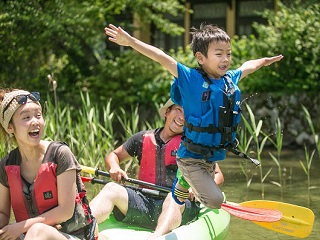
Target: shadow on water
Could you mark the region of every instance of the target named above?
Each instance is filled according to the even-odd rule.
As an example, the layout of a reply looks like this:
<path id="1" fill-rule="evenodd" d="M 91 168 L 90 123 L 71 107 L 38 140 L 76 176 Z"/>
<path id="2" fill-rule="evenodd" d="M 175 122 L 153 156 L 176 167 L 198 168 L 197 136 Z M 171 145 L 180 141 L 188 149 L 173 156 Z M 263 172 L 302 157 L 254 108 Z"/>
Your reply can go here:
<path id="1" fill-rule="evenodd" d="M 311 234 L 307 239 L 320 239 L 320 180 L 319 176 L 320 168 L 320 161 L 317 155 L 312 163 L 311 178 L 311 183 L 310 198 L 308 202 L 308 184 L 307 177 L 298 160 L 304 161 L 305 159 L 303 150 L 295 150 L 293 151 L 287 151 L 283 153 L 281 163 L 283 171 L 283 193 L 281 197 L 281 188 L 270 182 L 274 181 L 278 182 L 279 178 L 277 174 L 277 168 L 271 158 L 266 157 L 262 159 L 263 171 L 266 172 L 272 167 L 272 171 L 266 179 L 264 183 L 264 200 L 279 201 L 309 208 L 315 213 L 315 220 L 313 230 Z M 243 164 L 243 159 L 235 158 L 229 154 L 227 159 L 219 163 L 220 167 L 224 174 L 225 182 L 221 189 L 226 193 L 228 201 L 240 203 L 241 202 L 252 200 L 263 200 L 259 172 L 259 170 L 252 165 L 248 165 L 248 170 L 253 178 L 247 189 L 246 178 L 242 172 L 239 164 Z M 262 240 L 266 239 L 270 240 L 277 239 L 297 239 L 297 238 L 278 233 L 262 227 L 248 221 L 231 216 L 230 230 L 226 240 L 244 240 L 253 239 Z"/>

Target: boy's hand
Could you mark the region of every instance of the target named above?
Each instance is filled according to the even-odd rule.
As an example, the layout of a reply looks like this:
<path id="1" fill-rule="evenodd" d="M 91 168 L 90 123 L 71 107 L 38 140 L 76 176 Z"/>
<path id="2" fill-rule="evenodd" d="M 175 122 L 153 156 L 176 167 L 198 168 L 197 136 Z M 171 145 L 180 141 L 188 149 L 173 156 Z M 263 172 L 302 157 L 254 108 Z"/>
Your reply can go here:
<path id="1" fill-rule="evenodd" d="M 276 56 L 272 57 L 269 57 L 265 58 L 265 62 L 264 66 L 268 66 L 275 62 L 280 61 L 283 57 L 282 53 L 281 55 Z"/>
<path id="2" fill-rule="evenodd" d="M 242 66 L 238 69 L 242 70 L 242 74 L 240 79 L 242 79 L 248 75 L 256 71 L 262 67 L 264 66 L 268 66 L 276 62 L 280 61 L 283 57 L 282 53 L 281 55 L 276 56 L 272 57 L 265 57 L 258 59 L 246 61 L 246 62 L 242 64 Z"/>
<path id="3" fill-rule="evenodd" d="M 109 28 L 107 27 L 105 28 L 105 32 L 109 37 L 108 39 L 113 42 L 117 43 L 119 45 L 125 46 L 129 46 L 129 42 L 131 38 L 131 36 L 125 31 L 120 27 L 117 27 L 111 24 L 109 24 Z"/>

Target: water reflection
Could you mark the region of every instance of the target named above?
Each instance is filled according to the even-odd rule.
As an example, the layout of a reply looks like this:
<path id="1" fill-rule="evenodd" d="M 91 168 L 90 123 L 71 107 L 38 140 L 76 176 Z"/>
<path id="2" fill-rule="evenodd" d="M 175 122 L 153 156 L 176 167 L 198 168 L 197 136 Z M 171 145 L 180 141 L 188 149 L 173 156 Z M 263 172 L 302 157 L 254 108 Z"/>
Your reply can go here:
<path id="1" fill-rule="evenodd" d="M 276 164 L 272 161 L 270 157 L 265 157 L 261 160 L 264 174 L 272 167 L 271 173 L 266 179 L 264 185 L 264 200 L 280 201 L 309 208 L 315 213 L 315 222 L 312 233 L 307 239 L 320 239 L 320 180 L 319 176 L 320 166 L 320 161 L 317 154 L 312 162 L 311 181 L 310 199 L 308 196 L 308 184 L 307 177 L 302 168 L 298 160 L 305 161 L 304 152 L 299 150 L 283 152 L 281 162 L 283 174 L 282 178 L 283 186 L 283 192 L 281 195 L 281 189 L 271 182 L 279 182 L 278 170 Z M 260 181 L 259 170 L 252 165 L 248 165 L 248 172 L 253 178 L 247 189 L 246 176 L 243 174 L 239 165 L 244 161 L 231 155 L 227 159 L 219 164 L 225 176 L 225 183 L 222 187 L 227 196 L 227 200 L 233 202 L 242 202 L 252 200 L 257 200 L 262 199 L 262 189 Z M 266 239 L 270 240 L 277 239 L 297 239 L 297 238 L 278 233 L 262 227 L 248 221 L 236 218 L 232 215 L 231 220 L 230 229 L 227 240 L 243 240 L 254 239 L 261 240 Z"/>

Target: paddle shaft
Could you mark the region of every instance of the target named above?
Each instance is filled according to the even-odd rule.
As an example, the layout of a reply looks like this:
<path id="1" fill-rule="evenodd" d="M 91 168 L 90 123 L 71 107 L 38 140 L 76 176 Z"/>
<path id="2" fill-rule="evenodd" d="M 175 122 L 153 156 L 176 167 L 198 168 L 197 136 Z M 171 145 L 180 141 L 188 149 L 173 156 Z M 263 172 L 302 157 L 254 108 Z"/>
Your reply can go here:
<path id="1" fill-rule="evenodd" d="M 128 182 L 136 184 L 138 184 L 146 186 L 151 186 L 155 188 L 157 190 L 154 190 L 132 186 L 125 186 L 136 190 L 139 190 L 145 193 L 150 195 L 166 197 L 167 193 L 171 193 L 171 189 L 166 187 L 160 186 L 146 182 L 134 179 L 130 179 Z M 238 206 L 237 204 L 231 203 L 233 204 L 222 203 L 222 207 L 228 212 L 233 211 L 242 211 L 245 213 L 251 213 L 255 214 L 254 208 L 253 208 L 252 212 L 250 208 L 249 208 Z M 91 183 L 105 184 L 109 183 L 107 182 L 109 181 L 96 178 L 91 178 Z M 111 177 L 109 173 L 98 170 L 96 170 L 97 175 L 102 175 L 107 177 Z M 82 179 L 84 180 L 83 176 Z"/>
<path id="2" fill-rule="evenodd" d="M 247 207 L 240 206 L 235 204 L 222 203 L 222 208 L 226 211 L 235 216 L 239 218 L 251 221 L 274 222 L 279 220 L 282 218 L 282 214 L 278 210 L 262 209 Z M 142 186 L 145 186 L 151 188 L 168 193 L 171 193 L 171 188 L 166 187 L 143 181 L 135 179 L 128 178 L 123 180 L 125 181 Z M 85 166 L 81 166 L 83 171 L 97 176 L 99 175 L 109 177 L 111 175 L 107 172 Z"/>
<path id="3" fill-rule="evenodd" d="M 151 183 L 135 179 L 129 178 L 125 179 L 125 178 L 122 179 L 125 181 L 131 183 L 136 184 L 147 187 L 152 188 L 157 190 L 166 192 L 167 193 L 171 192 L 171 189 L 166 187 L 161 186 Z M 106 172 L 107 171 L 102 171 L 98 169 L 90 168 L 92 167 L 81 166 L 82 170 L 85 172 L 92 174 L 96 176 L 104 176 L 110 178 L 111 178 L 110 173 Z"/>
<path id="4" fill-rule="evenodd" d="M 145 194 L 157 197 L 160 197 L 165 198 L 167 195 L 167 193 L 162 191 L 151 189 L 143 188 L 135 186 L 129 185 L 124 186 L 132 189 L 137 190 Z M 81 176 L 82 181 L 85 182 L 89 182 L 93 184 L 97 183 L 100 184 L 104 185 L 108 183 L 109 181 L 97 178 L 87 177 L 83 177 Z"/>

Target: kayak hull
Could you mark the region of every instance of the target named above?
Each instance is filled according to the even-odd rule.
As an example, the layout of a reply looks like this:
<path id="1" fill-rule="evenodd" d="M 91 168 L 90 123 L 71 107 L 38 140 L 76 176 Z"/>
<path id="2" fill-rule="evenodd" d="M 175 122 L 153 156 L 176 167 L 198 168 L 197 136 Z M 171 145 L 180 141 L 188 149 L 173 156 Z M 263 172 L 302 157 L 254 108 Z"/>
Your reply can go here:
<path id="1" fill-rule="evenodd" d="M 169 233 L 158 238 L 160 240 L 181 240 L 179 239 L 188 240 L 221 240 L 225 239 L 228 233 L 229 226 L 230 222 L 230 214 L 222 209 L 212 209 L 202 208 L 200 212 L 197 220 L 186 225 L 181 226 Z M 101 235 L 101 239 L 118 240 L 138 240 L 146 239 L 150 234 L 151 230 L 130 225 L 127 225 L 117 221 L 114 218 L 112 214 L 108 219 L 99 225 L 99 238 Z"/>

